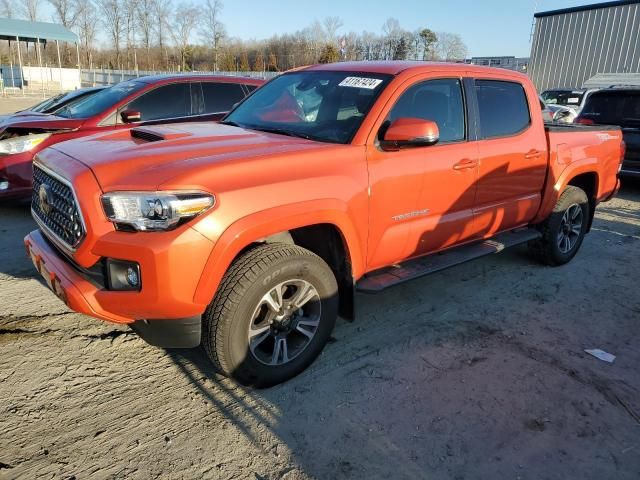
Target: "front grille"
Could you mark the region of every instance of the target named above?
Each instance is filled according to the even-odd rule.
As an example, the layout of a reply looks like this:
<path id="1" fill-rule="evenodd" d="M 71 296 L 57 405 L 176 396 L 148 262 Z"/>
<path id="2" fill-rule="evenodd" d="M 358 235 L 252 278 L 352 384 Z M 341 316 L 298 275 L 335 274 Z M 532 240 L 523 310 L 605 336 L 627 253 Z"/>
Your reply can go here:
<path id="1" fill-rule="evenodd" d="M 85 230 L 73 192 L 70 186 L 34 164 L 33 171 L 32 212 L 44 227 L 66 246 L 74 249 L 81 243 L 85 236 Z"/>

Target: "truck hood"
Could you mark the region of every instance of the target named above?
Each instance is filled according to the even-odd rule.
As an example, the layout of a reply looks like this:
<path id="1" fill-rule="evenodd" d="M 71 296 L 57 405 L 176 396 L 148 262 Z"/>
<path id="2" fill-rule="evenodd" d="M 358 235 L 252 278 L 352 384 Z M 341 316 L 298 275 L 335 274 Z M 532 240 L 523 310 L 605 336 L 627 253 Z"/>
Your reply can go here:
<path id="1" fill-rule="evenodd" d="M 241 128 L 209 122 L 176 124 L 120 130 L 105 134 L 94 135 L 56 144 L 53 148 L 79 161 L 92 170 L 96 178 L 104 191 L 140 189 L 152 190 L 169 181 L 180 184 L 182 178 L 191 187 L 204 187 L 211 182 L 212 176 L 205 173 L 211 168 L 224 164 L 248 162 L 257 158 L 278 157 L 284 155 L 333 148 L 337 145 Z M 192 178 L 202 177 L 200 185 L 192 185 Z"/>
<path id="2" fill-rule="evenodd" d="M 51 131 L 60 130 L 72 130 L 78 128 L 84 121 L 84 119 L 71 119 L 48 114 L 44 114 L 33 112 L 20 112 L 4 117 L 0 117 L 0 132 L 10 128 L 39 129 Z"/>

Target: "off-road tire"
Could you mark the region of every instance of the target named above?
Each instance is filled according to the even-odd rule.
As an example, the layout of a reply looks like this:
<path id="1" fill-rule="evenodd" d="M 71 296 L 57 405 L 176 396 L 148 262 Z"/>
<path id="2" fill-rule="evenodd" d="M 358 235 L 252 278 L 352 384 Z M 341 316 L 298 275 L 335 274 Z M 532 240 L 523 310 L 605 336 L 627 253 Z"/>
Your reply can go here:
<path id="1" fill-rule="evenodd" d="M 276 243 L 260 245 L 245 252 L 235 260 L 223 278 L 215 297 L 203 315 L 202 344 L 208 356 L 220 373 L 233 378 L 245 385 L 265 387 L 277 384 L 296 376 L 311 364 L 321 352 L 330 337 L 338 315 L 338 286 L 332 270 L 320 257 L 305 249 L 294 245 Z M 319 295 L 321 311 L 319 323 L 313 337 L 299 355 L 283 365 L 272 366 L 259 362 L 249 349 L 248 334 L 254 311 L 264 295 L 277 285 L 290 279 L 300 279 L 312 284 Z"/>
<path id="2" fill-rule="evenodd" d="M 549 216 L 539 227 L 542 234 L 541 239 L 531 243 L 531 247 L 533 251 L 540 260 L 547 265 L 556 266 L 565 264 L 571 260 L 579 250 L 587 231 L 591 212 L 588 198 L 585 192 L 577 186 L 567 186 L 560 196 L 552 212 Z M 562 251 L 559 242 L 559 237 L 563 224 L 563 217 L 568 210 L 575 206 L 579 206 L 582 214 L 582 219 L 579 234 L 568 251 Z"/>

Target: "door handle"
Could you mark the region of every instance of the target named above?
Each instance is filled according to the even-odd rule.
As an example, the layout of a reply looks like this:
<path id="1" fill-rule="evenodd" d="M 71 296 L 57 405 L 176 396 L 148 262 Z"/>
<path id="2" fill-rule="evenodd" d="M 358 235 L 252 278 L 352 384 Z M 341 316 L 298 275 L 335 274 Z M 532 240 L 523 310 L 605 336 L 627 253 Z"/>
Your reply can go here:
<path id="1" fill-rule="evenodd" d="M 530 159 L 539 158 L 541 154 L 541 152 L 537 150 L 533 149 L 532 149 L 524 155 L 525 160 L 526 159 Z"/>
<path id="2" fill-rule="evenodd" d="M 458 170 L 469 169 L 477 167 L 478 163 L 478 161 L 477 160 L 467 159 L 463 159 L 453 165 L 453 170 Z"/>

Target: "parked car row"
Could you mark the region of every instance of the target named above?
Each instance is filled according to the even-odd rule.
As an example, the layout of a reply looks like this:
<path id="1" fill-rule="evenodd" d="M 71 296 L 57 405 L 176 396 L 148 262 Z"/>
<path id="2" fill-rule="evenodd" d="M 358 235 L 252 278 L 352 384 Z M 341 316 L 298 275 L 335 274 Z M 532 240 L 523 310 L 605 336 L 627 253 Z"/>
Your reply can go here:
<path id="1" fill-rule="evenodd" d="M 102 132 L 113 131 L 134 126 L 221 119 L 232 107 L 265 81 L 257 79 L 221 76 L 176 75 L 170 76 L 151 76 L 123 82 L 108 88 L 84 89 L 47 100 L 30 109 L 0 119 L 0 199 L 30 196 L 32 183 L 32 160 L 39 151 L 64 141 Z"/>
<path id="2" fill-rule="evenodd" d="M 576 123 L 586 125 L 615 125 L 622 129 L 626 151 L 620 175 L 640 177 L 640 87 L 612 85 L 608 88 L 594 89 L 565 89 L 561 88 L 548 90 L 541 94 L 541 100 L 545 105 L 545 121 L 553 123 Z"/>
<path id="3" fill-rule="evenodd" d="M 146 342 L 163 347 L 203 347 L 218 371 L 247 385 L 268 386 L 287 380 L 311 364 L 329 339 L 338 315 L 354 319 L 355 290 L 370 293 L 518 244 L 529 243 L 537 256 L 548 265 L 562 265 L 574 258 L 590 228 L 596 206 L 615 195 L 624 147 L 620 127 L 588 124 L 587 112 L 581 125 L 544 124 L 541 102 L 529 77 L 505 70 L 466 65 L 411 62 L 346 62 L 297 69 L 279 76 L 247 95 L 260 81 L 209 77 L 151 78 L 125 82 L 63 107 L 48 117 L 7 121 L 2 132 L 6 158 L 33 159 L 32 211 L 39 228 L 25 237 L 26 250 L 49 288 L 72 309 L 103 320 L 130 325 Z"/>

